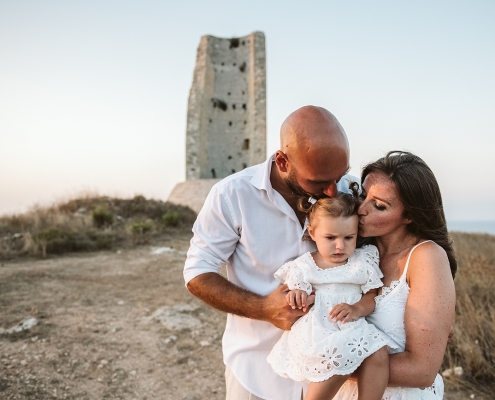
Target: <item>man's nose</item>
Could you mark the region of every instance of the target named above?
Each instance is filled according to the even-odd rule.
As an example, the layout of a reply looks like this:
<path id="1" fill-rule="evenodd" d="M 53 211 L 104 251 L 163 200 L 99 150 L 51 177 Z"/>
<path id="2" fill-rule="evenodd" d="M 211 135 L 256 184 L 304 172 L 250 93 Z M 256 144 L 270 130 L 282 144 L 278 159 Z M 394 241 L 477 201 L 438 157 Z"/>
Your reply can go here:
<path id="1" fill-rule="evenodd" d="M 323 191 L 324 194 L 329 197 L 334 197 L 336 196 L 338 192 L 337 185 L 338 184 L 334 183 L 330 185 L 325 189 Z"/>

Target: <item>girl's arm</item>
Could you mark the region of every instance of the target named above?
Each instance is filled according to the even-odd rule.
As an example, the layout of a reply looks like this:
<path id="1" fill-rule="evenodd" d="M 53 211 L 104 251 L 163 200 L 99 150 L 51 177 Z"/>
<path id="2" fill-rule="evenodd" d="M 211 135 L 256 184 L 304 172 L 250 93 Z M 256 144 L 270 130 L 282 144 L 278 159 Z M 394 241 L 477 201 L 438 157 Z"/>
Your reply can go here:
<path id="1" fill-rule="evenodd" d="M 406 306 L 404 320 L 406 335 L 406 344 L 404 352 L 390 355 L 390 367 L 389 386 L 416 387 L 428 387 L 432 385 L 441 365 L 455 313 L 455 290 L 448 260 L 444 250 L 435 243 L 426 243 L 415 250 L 411 257 L 407 277 L 410 288 L 410 292 Z"/>
<path id="2" fill-rule="evenodd" d="M 367 293 L 363 295 L 361 299 L 357 302 L 351 305 L 346 303 L 341 303 L 333 307 L 329 314 L 329 318 L 334 320 L 335 322 L 340 321 L 343 323 L 356 320 L 361 317 L 364 317 L 369 315 L 374 311 L 375 307 L 375 300 L 374 300 L 378 293 L 378 289 L 370 289 Z"/>

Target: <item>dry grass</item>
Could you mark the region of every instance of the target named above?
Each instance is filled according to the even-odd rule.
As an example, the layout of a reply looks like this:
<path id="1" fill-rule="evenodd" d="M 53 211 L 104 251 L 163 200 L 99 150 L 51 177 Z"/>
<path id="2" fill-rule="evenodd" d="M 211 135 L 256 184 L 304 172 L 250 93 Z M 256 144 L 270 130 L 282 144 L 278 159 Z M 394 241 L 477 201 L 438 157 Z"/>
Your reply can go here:
<path id="1" fill-rule="evenodd" d="M 495 381 L 495 242 L 495 236 L 484 234 L 471 234 L 454 232 L 450 234 L 453 239 L 459 264 L 455 282 L 457 298 L 456 309 L 456 324 L 454 337 L 448 347 L 444 361 L 443 369 L 459 366 L 463 368 L 463 375 L 448 378 L 452 383 L 470 388 L 488 395 L 493 394 L 493 385 Z"/>
<path id="2" fill-rule="evenodd" d="M 60 254 L 70 252 L 110 249 L 116 246 L 127 247 L 148 242 L 155 237 L 177 229 L 190 229 L 196 216 L 194 212 L 188 208 L 157 200 L 146 199 L 142 196 L 137 196 L 131 199 L 123 199 L 89 195 L 57 204 L 50 207 L 37 207 L 24 214 L 0 217 L 0 259 L 10 259 L 22 256 L 38 256 L 45 257 L 50 254 Z"/>

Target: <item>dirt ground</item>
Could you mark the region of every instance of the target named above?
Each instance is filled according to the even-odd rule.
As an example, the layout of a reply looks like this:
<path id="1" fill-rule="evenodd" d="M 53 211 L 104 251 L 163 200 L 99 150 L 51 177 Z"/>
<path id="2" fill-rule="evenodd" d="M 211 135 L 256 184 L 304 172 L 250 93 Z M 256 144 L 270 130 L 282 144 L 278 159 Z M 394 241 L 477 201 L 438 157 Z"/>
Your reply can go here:
<path id="1" fill-rule="evenodd" d="M 133 249 L 68 255 L 44 260 L 25 260 L 0 263 L 0 399 L 175 399 L 195 400 L 204 399 L 219 400 L 225 398 L 221 341 L 226 316 L 208 307 L 188 293 L 183 284 L 182 270 L 189 239 L 187 234 Z M 487 399 L 473 390 L 456 391 L 450 386 L 445 398 L 450 400 Z M 34 317 L 38 323 L 25 331 L 11 332 L 21 322 Z"/>

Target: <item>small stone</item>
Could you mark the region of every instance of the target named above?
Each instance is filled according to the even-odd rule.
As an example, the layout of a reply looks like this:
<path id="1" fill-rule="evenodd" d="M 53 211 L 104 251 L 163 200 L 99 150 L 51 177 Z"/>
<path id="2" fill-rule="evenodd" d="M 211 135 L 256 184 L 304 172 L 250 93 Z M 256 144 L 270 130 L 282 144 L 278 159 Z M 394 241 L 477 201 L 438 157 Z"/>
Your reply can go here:
<path id="1" fill-rule="evenodd" d="M 21 360 L 20 364 L 24 366 L 25 365 L 27 364 L 26 360 Z"/>
<path id="2" fill-rule="evenodd" d="M 210 344 L 208 341 L 204 340 L 202 341 L 200 341 L 200 345 L 204 347 L 207 346 L 211 345 Z"/>
<path id="3" fill-rule="evenodd" d="M 130 375 L 135 376 L 136 376 L 137 372 L 136 370 L 131 370 L 130 373 Z"/>
<path id="4" fill-rule="evenodd" d="M 104 359 L 103 358 L 100 362 L 100 364 L 105 365 L 109 364 L 108 363 L 108 361 Z"/>
<path id="5" fill-rule="evenodd" d="M 120 300 L 116 303 L 119 305 L 123 305 L 126 303 L 122 300 Z"/>

